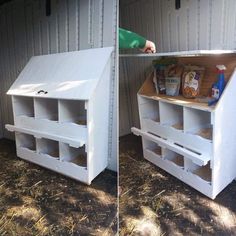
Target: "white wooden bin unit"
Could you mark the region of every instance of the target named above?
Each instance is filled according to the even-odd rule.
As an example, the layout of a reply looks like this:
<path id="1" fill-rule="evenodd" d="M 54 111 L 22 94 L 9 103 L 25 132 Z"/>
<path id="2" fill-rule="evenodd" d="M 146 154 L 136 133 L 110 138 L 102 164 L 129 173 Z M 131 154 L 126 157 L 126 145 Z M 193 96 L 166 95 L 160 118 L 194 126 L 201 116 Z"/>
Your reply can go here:
<path id="1" fill-rule="evenodd" d="M 63 53 L 32 57 L 11 87 L 7 94 L 11 95 L 12 99 L 14 118 L 14 125 L 6 125 L 7 130 L 15 132 L 17 155 L 21 158 L 45 167 L 88 184 L 100 173 L 107 167 L 108 159 L 108 135 L 110 75 L 111 65 L 110 67 L 112 48 L 99 48 L 66 53 Z"/>
<path id="2" fill-rule="evenodd" d="M 138 101 L 141 129 L 132 128 L 132 132 L 138 136 L 142 136 L 143 152 L 144 158 L 163 169 L 212 199 L 236 178 L 236 91 L 236 54 L 206 55 L 178 55 L 177 59 L 179 63 L 205 66 L 206 70 L 201 89 L 201 94 L 205 95 L 209 94 L 212 84 L 217 78 L 215 65 L 223 64 L 227 67 L 226 74 L 227 85 L 220 99 L 215 106 L 209 106 L 204 103 L 197 102 L 193 99 L 187 99 L 180 96 L 176 97 L 172 97 L 164 95 L 157 95 L 155 91 L 151 76 L 145 81 L 138 93 Z"/>

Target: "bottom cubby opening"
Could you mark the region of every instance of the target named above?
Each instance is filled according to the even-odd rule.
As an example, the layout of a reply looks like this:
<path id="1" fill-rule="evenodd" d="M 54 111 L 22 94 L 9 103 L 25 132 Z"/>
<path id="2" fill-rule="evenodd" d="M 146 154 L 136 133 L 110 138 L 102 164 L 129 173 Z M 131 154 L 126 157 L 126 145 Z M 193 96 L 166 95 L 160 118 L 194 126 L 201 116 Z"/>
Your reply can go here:
<path id="1" fill-rule="evenodd" d="M 164 159 L 169 161 L 172 162 L 178 166 L 182 168 L 184 167 L 184 157 L 181 155 L 166 148 L 163 148 L 163 157 Z"/>
<path id="2" fill-rule="evenodd" d="M 36 141 L 33 135 L 31 135 L 23 133 L 16 133 L 16 143 L 17 147 L 21 147 L 26 148 L 32 151 L 36 151 Z"/>
<path id="3" fill-rule="evenodd" d="M 200 166 L 194 163 L 190 160 L 186 158 L 185 163 L 185 169 L 189 172 L 190 172 L 195 175 L 208 182 L 211 182 L 212 180 L 212 171 L 210 166 L 210 162 L 208 162 L 208 164 L 204 166 Z"/>
<path id="4" fill-rule="evenodd" d="M 58 141 L 51 140 L 43 138 L 42 139 L 38 139 L 37 142 L 37 149 L 38 153 L 42 154 L 46 154 L 54 158 L 60 159 L 59 158 L 59 145 Z"/>
<path id="5" fill-rule="evenodd" d="M 68 144 L 61 143 L 60 146 L 60 155 L 61 161 L 70 162 L 82 167 L 86 167 L 87 169 L 87 154 L 85 150 L 85 145 L 79 148 L 70 147 Z"/>
<path id="6" fill-rule="evenodd" d="M 162 154 L 162 148 L 156 143 L 149 140 L 143 140 L 144 144 L 144 147 L 145 149 L 154 153 L 157 155 L 159 155 L 161 158 Z"/>

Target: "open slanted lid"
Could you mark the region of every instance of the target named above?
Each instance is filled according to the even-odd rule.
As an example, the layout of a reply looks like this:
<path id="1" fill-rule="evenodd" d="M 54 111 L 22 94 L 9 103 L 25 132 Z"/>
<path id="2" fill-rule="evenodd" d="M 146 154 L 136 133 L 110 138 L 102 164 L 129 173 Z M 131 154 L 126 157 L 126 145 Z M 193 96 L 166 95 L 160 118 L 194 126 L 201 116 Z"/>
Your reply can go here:
<path id="1" fill-rule="evenodd" d="M 92 49 L 70 52 L 46 55 L 32 57 L 11 87 L 7 93 L 10 95 L 18 95 L 25 96 L 54 98 L 88 100 L 92 94 L 101 78 L 105 68 L 110 59 L 113 49 L 111 46 L 106 48 L 102 48 Z"/>

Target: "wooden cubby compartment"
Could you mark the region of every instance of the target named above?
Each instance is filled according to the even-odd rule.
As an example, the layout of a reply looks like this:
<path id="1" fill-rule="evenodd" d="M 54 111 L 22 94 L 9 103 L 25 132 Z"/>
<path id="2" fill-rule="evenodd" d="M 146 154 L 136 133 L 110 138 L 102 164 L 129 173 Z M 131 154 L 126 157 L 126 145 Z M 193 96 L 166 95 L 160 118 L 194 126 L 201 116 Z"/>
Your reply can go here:
<path id="1" fill-rule="evenodd" d="M 82 167 L 86 167 L 87 169 L 87 154 L 85 150 L 85 145 L 79 148 L 75 148 L 70 146 L 69 145 L 64 143 L 60 143 L 60 160 L 66 162 L 70 162 Z"/>
<path id="2" fill-rule="evenodd" d="M 35 111 L 35 118 L 40 119 L 47 119 L 53 121 L 58 121 L 58 101 L 57 99 L 45 98 L 36 98 L 34 99 Z"/>
<path id="3" fill-rule="evenodd" d="M 160 157 L 162 157 L 162 148 L 156 143 L 149 140 L 143 139 L 143 145 L 144 149 L 148 151 L 148 152 L 152 152 L 156 155 Z"/>
<path id="4" fill-rule="evenodd" d="M 160 124 L 170 126 L 178 130 L 183 130 L 183 107 L 181 106 L 165 102 L 160 102 Z"/>
<path id="5" fill-rule="evenodd" d="M 14 115 L 15 117 L 20 116 L 34 117 L 34 102 L 32 97 L 20 96 L 13 96 L 12 99 L 14 111 Z"/>
<path id="6" fill-rule="evenodd" d="M 162 152 L 163 156 L 163 159 L 167 160 L 171 162 L 172 162 L 178 166 L 182 168 L 184 168 L 184 157 L 181 155 L 173 151 L 166 148 L 163 148 Z"/>
<path id="7" fill-rule="evenodd" d="M 45 154 L 49 156 L 54 158 L 59 159 L 59 142 L 57 141 L 52 140 L 44 138 L 40 138 L 42 139 L 37 139 L 37 152 L 40 154 Z"/>
<path id="8" fill-rule="evenodd" d="M 209 140 L 212 140 L 212 133 L 213 128 L 211 122 L 211 112 L 194 109 L 186 107 L 184 109 L 184 131 L 187 133 L 189 133 L 197 135 Z"/>
<path id="9" fill-rule="evenodd" d="M 204 166 L 200 166 L 196 164 L 187 158 L 186 157 L 184 162 L 185 170 L 189 172 L 190 172 L 195 175 L 199 177 L 205 181 L 211 183 L 212 181 L 212 171 L 210 167 L 210 162 L 208 162 L 208 164 Z"/>
<path id="10" fill-rule="evenodd" d="M 74 124 L 86 126 L 87 124 L 87 113 L 85 105 L 86 102 L 81 100 L 60 100 L 59 103 L 59 119 L 60 123 L 74 123 Z"/>
<path id="11" fill-rule="evenodd" d="M 29 134 L 21 133 L 17 132 L 16 135 L 16 143 L 17 147 L 22 148 L 26 148 L 32 151 L 36 151 L 36 141 L 34 136 Z"/>
<path id="12" fill-rule="evenodd" d="M 155 100 L 149 98 L 141 97 L 140 98 L 140 104 L 139 108 L 140 118 L 143 119 L 148 119 L 152 120 L 156 122 L 160 122 L 159 102 Z"/>

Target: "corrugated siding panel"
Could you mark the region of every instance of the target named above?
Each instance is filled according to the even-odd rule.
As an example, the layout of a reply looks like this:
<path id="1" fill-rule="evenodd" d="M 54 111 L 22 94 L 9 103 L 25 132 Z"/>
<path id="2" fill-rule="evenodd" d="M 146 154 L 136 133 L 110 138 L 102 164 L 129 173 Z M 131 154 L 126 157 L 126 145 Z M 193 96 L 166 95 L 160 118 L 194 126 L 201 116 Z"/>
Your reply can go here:
<path id="1" fill-rule="evenodd" d="M 27 62 L 32 55 L 38 55 L 78 50 L 96 47 L 109 46 L 116 46 L 116 41 L 115 37 L 117 22 L 117 0 L 51 0 L 51 15 L 46 17 L 45 0 L 16 0 L 5 4 L 0 7 L 0 77 L 1 87 L 0 85 L 1 99 L 0 135 L 10 139 L 14 138 L 12 133 L 8 132 L 4 127 L 6 123 L 13 123 L 12 109 L 10 97 L 6 96 L 6 92 Z M 117 132 L 113 132 L 116 114 L 113 114 L 115 112 L 116 100 L 112 99 L 111 104 L 112 109 L 112 115 L 110 125 L 110 137 L 111 141 L 110 146 L 111 168 L 115 168 Z M 114 70 L 112 81 L 112 95 L 116 92 L 115 81 L 115 72 Z M 115 71 L 115 61 L 113 64 Z"/>
<path id="2" fill-rule="evenodd" d="M 122 27 L 138 33 L 155 42 L 159 52 L 179 51 L 205 49 L 236 49 L 236 0 L 181 0 L 181 9 L 175 10 L 175 0 L 120 0 L 120 21 Z M 145 79 L 147 67 L 151 65 L 151 60 L 146 58 L 122 58 L 120 61 L 120 91 L 120 111 L 120 135 L 124 135 L 130 133 L 131 126 L 139 126 L 137 104 L 137 92 L 140 87 L 140 83 Z"/>

